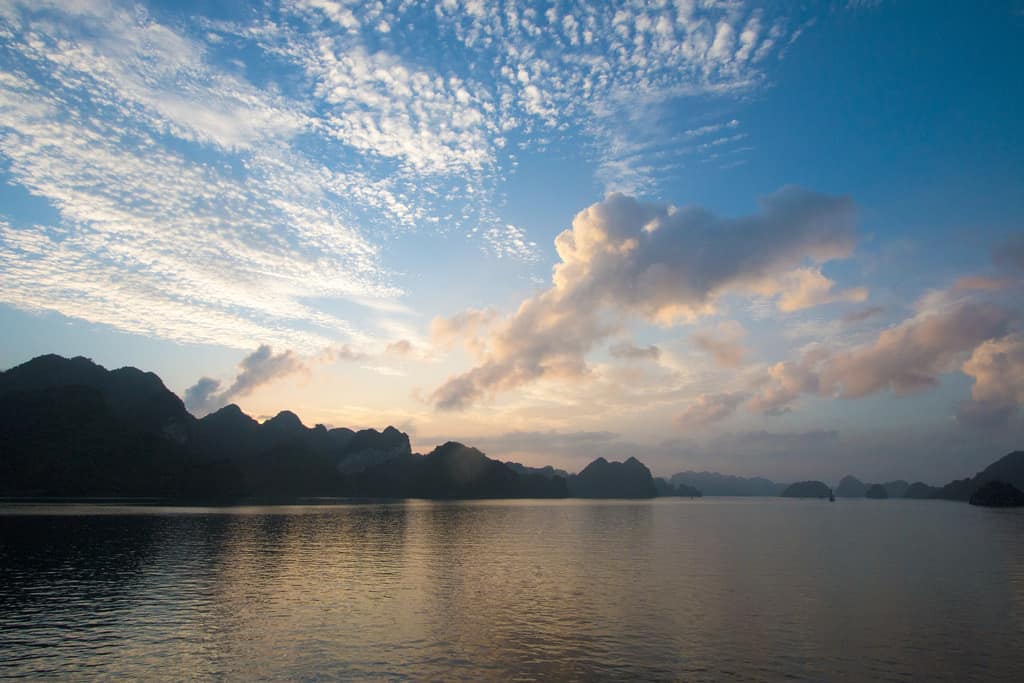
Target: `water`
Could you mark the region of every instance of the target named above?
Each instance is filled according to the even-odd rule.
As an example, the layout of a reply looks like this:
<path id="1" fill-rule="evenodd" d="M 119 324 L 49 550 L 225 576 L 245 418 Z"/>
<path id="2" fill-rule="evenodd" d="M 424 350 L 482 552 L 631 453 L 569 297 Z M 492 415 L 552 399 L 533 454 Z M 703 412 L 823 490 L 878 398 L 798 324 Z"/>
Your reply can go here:
<path id="1" fill-rule="evenodd" d="M 638 502 L 522 501 L 206 508 L 87 505 L 0 505 L 0 676 L 166 680 L 495 679 L 854 680 L 1024 681 L 1024 514 L 935 501 L 800 501 L 780 499 L 709 499 Z"/>

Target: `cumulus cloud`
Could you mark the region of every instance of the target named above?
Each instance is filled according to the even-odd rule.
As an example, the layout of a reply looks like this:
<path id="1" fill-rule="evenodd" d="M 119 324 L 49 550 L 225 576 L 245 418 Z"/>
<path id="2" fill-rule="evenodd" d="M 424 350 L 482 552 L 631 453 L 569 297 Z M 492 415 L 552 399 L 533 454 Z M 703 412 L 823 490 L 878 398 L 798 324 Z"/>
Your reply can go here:
<path id="1" fill-rule="evenodd" d="M 698 348 L 712 356 L 716 363 L 722 367 L 731 368 L 737 367 L 742 363 L 745 353 L 743 341 L 746 335 L 746 331 L 741 324 L 735 321 L 728 321 L 719 325 L 716 329 L 695 332 L 691 337 L 692 341 Z"/>
<path id="2" fill-rule="evenodd" d="M 635 360 L 642 359 L 657 360 L 661 353 L 660 348 L 655 345 L 651 345 L 644 347 L 640 347 L 628 341 L 625 341 L 614 344 L 608 348 L 611 356 L 615 358 Z"/>
<path id="3" fill-rule="evenodd" d="M 867 297 L 867 289 L 860 287 L 834 292 L 834 282 L 822 274 L 820 268 L 802 268 L 784 274 L 777 283 L 769 283 L 768 291 L 779 291 L 778 308 L 784 312 L 792 312 L 824 304 L 839 302 L 864 302 Z"/>
<path id="4" fill-rule="evenodd" d="M 433 393 L 432 400 L 439 409 L 460 409 L 489 393 L 511 389 L 542 377 L 571 377 L 586 374 L 585 354 L 615 330 L 624 318 L 636 317 L 666 326 L 713 311 L 718 298 L 728 293 L 764 295 L 778 278 L 808 262 L 819 263 L 848 256 L 855 243 L 855 210 L 850 199 L 789 187 L 763 198 L 759 213 L 738 218 L 723 218 L 701 208 L 649 204 L 616 193 L 580 212 L 554 242 L 561 261 L 555 266 L 552 287 L 523 301 L 515 313 L 494 324 L 487 339 L 477 349 L 479 364 L 464 374 L 451 377 Z"/>
<path id="5" fill-rule="evenodd" d="M 743 392 L 730 393 L 702 394 L 682 413 L 676 419 L 676 423 L 683 427 L 699 427 L 720 421 L 733 415 L 738 407 L 747 397 Z"/>
<path id="6" fill-rule="evenodd" d="M 965 374 L 974 378 L 971 400 L 961 403 L 957 412 L 957 418 L 961 423 L 982 427 L 1003 426 L 1019 412 L 1020 406 L 1024 405 L 1024 335 L 1012 334 L 1000 339 L 989 340 L 978 346 L 961 368 Z"/>
<path id="7" fill-rule="evenodd" d="M 223 389 L 219 380 L 207 377 L 202 378 L 194 385 L 186 390 L 184 400 L 189 411 L 199 415 L 209 413 L 226 405 L 236 398 L 247 395 L 259 387 L 281 378 L 306 369 L 306 364 L 295 354 L 289 350 L 275 354 L 269 345 L 261 345 L 258 349 L 247 356 L 238 365 L 239 372 L 229 386 Z"/>
<path id="8" fill-rule="evenodd" d="M 899 394 L 913 393 L 936 385 L 937 375 L 954 370 L 959 355 L 971 350 L 984 341 L 1004 335 L 1007 331 L 1012 316 L 1000 307 L 984 304 L 966 303 L 947 311 L 918 316 L 894 328 L 882 332 L 874 343 L 866 347 L 838 353 L 828 361 L 822 374 L 822 383 L 842 397 L 856 398 L 887 389 Z"/>
<path id="9" fill-rule="evenodd" d="M 939 375 L 957 370 L 963 357 L 987 342 L 1001 338 L 1009 332 L 1014 315 L 1003 307 L 987 302 L 959 301 L 937 310 L 926 309 L 898 325 L 881 332 L 873 342 L 843 350 L 834 351 L 821 347 L 812 348 L 795 360 L 778 363 L 770 368 L 768 382 L 752 400 L 751 406 L 767 414 L 779 414 L 788 410 L 795 399 L 804 393 L 843 398 L 857 398 L 887 390 L 903 395 L 919 392 L 937 384 Z"/>

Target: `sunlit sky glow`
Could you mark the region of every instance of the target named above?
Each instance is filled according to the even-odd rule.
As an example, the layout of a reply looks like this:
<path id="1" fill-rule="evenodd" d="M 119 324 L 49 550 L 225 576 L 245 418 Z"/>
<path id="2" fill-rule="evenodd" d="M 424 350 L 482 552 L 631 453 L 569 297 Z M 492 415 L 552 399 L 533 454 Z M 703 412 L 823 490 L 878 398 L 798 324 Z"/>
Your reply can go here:
<path id="1" fill-rule="evenodd" d="M 198 416 L 232 401 L 259 418 L 291 408 L 309 425 L 401 427 L 420 451 L 451 438 L 477 445 L 495 457 L 576 469 L 598 455 L 619 459 L 635 454 L 662 474 L 692 468 L 787 479 L 855 475 L 940 482 L 970 474 L 1024 441 L 1024 87 L 1024 2 L 950 3 L 837 0 L 807 3 L 692 0 L 629 2 L 343 1 L 131 3 L 118 0 L 0 0 L 0 360 L 5 368 L 45 352 L 88 356 L 110 368 L 128 364 L 156 371 Z"/>

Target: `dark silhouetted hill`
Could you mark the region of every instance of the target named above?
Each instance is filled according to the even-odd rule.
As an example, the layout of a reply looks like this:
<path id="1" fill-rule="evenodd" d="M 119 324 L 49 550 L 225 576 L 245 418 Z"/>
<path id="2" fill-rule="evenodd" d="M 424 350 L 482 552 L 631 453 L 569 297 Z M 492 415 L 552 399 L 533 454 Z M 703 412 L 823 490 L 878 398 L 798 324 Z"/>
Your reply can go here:
<path id="1" fill-rule="evenodd" d="M 0 374 L 0 493 L 5 495 L 206 497 L 339 495 L 344 487 L 344 472 L 410 453 L 408 436 L 390 427 L 383 432 L 305 427 L 296 415 L 285 410 L 261 425 L 232 404 L 198 421 L 186 411 L 181 400 L 167 389 L 156 375 L 128 367 L 110 371 L 81 356 L 69 359 L 47 354 Z"/>
<path id="2" fill-rule="evenodd" d="M 1024 493 L 1011 484 L 996 480 L 992 480 L 984 484 L 970 496 L 969 503 L 972 505 L 990 507 L 1019 507 L 1024 506 Z"/>
<path id="3" fill-rule="evenodd" d="M 818 481 L 803 481 L 790 484 L 781 494 L 782 497 L 800 498 L 829 498 L 831 491 L 829 487 L 822 482 Z"/>
<path id="4" fill-rule="evenodd" d="M 880 486 L 885 492 L 885 498 L 904 498 L 910 485 L 905 480 L 896 480 L 880 484 L 874 484 L 866 483 L 851 475 L 846 475 L 839 483 L 835 492 L 837 497 L 856 498 L 866 497 L 879 498 L 876 490 L 874 495 L 868 496 L 868 491 L 875 486 Z"/>
<path id="5" fill-rule="evenodd" d="M 623 462 L 610 462 L 600 456 L 578 474 L 570 477 L 568 483 L 570 496 L 584 498 L 654 498 L 657 493 L 652 475 L 649 469 L 632 456 Z"/>
<path id="6" fill-rule="evenodd" d="M 931 486 L 922 482 L 915 482 L 908 486 L 904 493 L 903 497 L 910 499 L 926 499 L 935 498 L 940 489 L 937 487 Z"/>
<path id="7" fill-rule="evenodd" d="M 1019 489 L 1024 489 L 1024 451 L 1014 451 L 993 463 L 973 477 L 954 481 L 940 488 L 935 497 L 944 499 L 968 501 L 974 493 L 987 483 L 993 481 L 999 481 L 1010 484 Z"/>
<path id="8" fill-rule="evenodd" d="M 698 490 L 692 487 L 687 486 L 684 484 L 674 485 L 670 483 L 662 477 L 655 477 L 654 481 L 657 497 L 688 497 L 693 498 L 698 497 L 702 497 L 702 493 Z"/>
<path id="9" fill-rule="evenodd" d="M 156 375 L 129 368 L 109 371 L 80 356 L 72 359 L 44 355 L 0 374 L 0 491 L 6 495 L 79 496 L 196 496 L 229 489 L 239 474 L 227 463 L 204 459 L 194 448 L 196 422 L 176 395 L 168 390 Z"/>
<path id="10" fill-rule="evenodd" d="M 786 488 L 786 484 L 780 484 L 761 477 L 749 478 L 727 475 L 711 472 L 703 472 L 685 471 L 672 475 L 668 482 L 676 486 L 682 485 L 699 490 L 704 496 L 778 496 Z"/>
<path id="11" fill-rule="evenodd" d="M 462 444 L 447 443 L 426 456 L 412 455 L 408 436 L 391 426 L 383 430 L 329 429 L 322 425 L 307 428 L 295 414 L 286 410 L 260 424 L 232 404 L 197 420 L 156 375 L 128 367 L 110 371 L 81 356 L 69 359 L 49 354 L 0 373 L 0 496 L 78 496 L 208 498 L 338 496 L 342 495 L 439 498 L 562 497 L 569 495 L 565 477 L 552 468 L 518 472 Z"/>
<path id="12" fill-rule="evenodd" d="M 901 498 L 906 497 L 906 492 L 909 487 L 909 483 L 904 480 L 894 480 L 882 484 L 889 498 Z"/>
<path id="13" fill-rule="evenodd" d="M 842 478 L 835 490 L 836 497 L 856 498 L 860 498 L 864 497 L 868 489 L 868 485 L 850 474 Z"/>
<path id="14" fill-rule="evenodd" d="M 511 469 L 520 474 L 531 474 L 543 476 L 549 478 L 557 476 L 561 477 L 567 480 L 570 475 L 564 470 L 552 467 L 550 465 L 542 467 L 531 467 L 515 462 L 507 461 L 503 463 Z"/>
<path id="15" fill-rule="evenodd" d="M 448 442 L 425 456 L 415 455 L 398 457 L 353 474 L 348 478 L 346 489 L 348 495 L 376 497 L 448 499 L 505 498 L 562 498 L 568 495 L 565 479 L 559 476 L 548 477 L 538 474 L 520 474 L 499 461 L 488 458 L 477 449 L 455 442 Z"/>
<path id="16" fill-rule="evenodd" d="M 865 492 L 864 497 L 872 499 L 886 499 L 890 497 L 884 485 L 878 484 L 871 484 Z"/>

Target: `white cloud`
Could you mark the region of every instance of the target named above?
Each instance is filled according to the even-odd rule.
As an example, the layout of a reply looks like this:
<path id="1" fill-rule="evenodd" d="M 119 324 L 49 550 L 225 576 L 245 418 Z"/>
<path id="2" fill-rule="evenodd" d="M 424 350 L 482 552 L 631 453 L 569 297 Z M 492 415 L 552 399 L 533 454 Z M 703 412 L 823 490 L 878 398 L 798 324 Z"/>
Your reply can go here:
<path id="1" fill-rule="evenodd" d="M 846 198 L 822 195 L 791 187 L 762 199 L 760 213 L 735 219 L 718 217 L 698 207 L 677 207 L 644 203 L 616 194 L 581 211 L 573 220 L 572 228 L 561 233 L 554 241 L 561 260 L 554 268 L 552 287 L 523 301 L 516 312 L 493 327 L 485 343 L 477 348 L 478 365 L 467 372 L 448 379 L 431 397 L 438 407 L 457 410 L 486 395 L 514 388 L 542 377 L 579 377 L 589 372 L 584 357 L 596 343 L 610 335 L 625 318 L 634 317 L 665 325 L 696 318 L 713 310 L 718 298 L 728 293 L 764 293 L 765 284 L 806 261 L 819 263 L 849 255 L 855 240 L 853 204 Z"/>
<path id="2" fill-rule="evenodd" d="M 343 341 L 367 342 L 350 322 L 316 303 L 338 299 L 394 308 L 400 295 L 383 263 L 378 241 L 404 230 L 461 231 L 492 256 L 537 262 L 537 247 L 524 230 L 501 219 L 498 187 L 508 171 L 504 148 L 509 140 L 539 147 L 542 135 L 580 136 L 608 182 L 639 189 L 677 162 L 665 147 L 656 108 L 682 95 L 743 91 L 765 80 L 750 55 L 770 52 L 786 24 L 733 3 L 729 8 L 712 3 L 679 11 L 621 3 L 582 2 L 553 21 L 516 3 L 299 0 L 256 6 L 236 23 L 159 11 L 116 0 L 6 0 L 0 13 L 0 147 L 10 179 L 54 210 L 46 221 L 8 214 L 0 238 L 2 301 L 27 309 L 47 309 L 132 332 L 250 349 L 254 340 L 309 353 Z M 735 27 L 729 56 L 722 26 Z M 719 125 L 727 132 L 739 125 L 731 119 Z"/>
<path id="3" fill-rule="evenodd" d="M 963 423 L 985 427 L 1006 425 L 1007 421 L 1019 414 L 1020 407 L 1024 404 L 1024 335 L 1012 334 L 1000 339 L 988 340 L 979 345 L 962 366 L 963 372 L 974 379 L 971 400 L 962 403 L 958 410 L 957 417 Z"/>
<path id="4" fill-rule="evenodd" d="M 696 399 L 687 409 L 676 418 L 676 423 L 682 427 L 702 427 L 725 419 L 734 414 L 737 408 L 747 397 L 742 393 L 719 393 L 717 394 L 701 394 Z"/>
<path id="5" fill-rule="evenodd" d="M 778 363 L 770 368 L 768 381 L 751 401 L 751 407 L 766 414 L 777 415 L 788 411 L 795 400 L 802 394 L 847 398 L 858 398 L 888 390 L 897 395 L 913 394 L 936 386 L 940 375 L 958 370 L 966 355 L 973 354 L 963 367 L 964 371 L 977 377 L 975 399 L 983 403 L 997 397 L 1005 399 L 1005 392 L 996 388 L 991 372 L 996 356 L 1014 346 L 1004 339 L 1018 314 L 1000 305 L 984 301 L 962 300 L 945 301 L 941 296 L 925 297 L 917 314 L 882 332 L 872 341 L 844 349 L 831 349 L 820 345 L 804 351 L 797 359 Z"/>
<path id="6" fill-rule="evenodd" d="M 691 337 L 693 342 L 697 347 L 711 356 L 720 367 L 735 368 L 741 365 L 746 354 L 743 344 L 743 340 L 746 336 L 746 331 L 741 324 L 735 321 L 728 321 L 718 325 L 715 329 L 695 332 Z"/>

